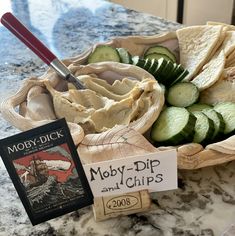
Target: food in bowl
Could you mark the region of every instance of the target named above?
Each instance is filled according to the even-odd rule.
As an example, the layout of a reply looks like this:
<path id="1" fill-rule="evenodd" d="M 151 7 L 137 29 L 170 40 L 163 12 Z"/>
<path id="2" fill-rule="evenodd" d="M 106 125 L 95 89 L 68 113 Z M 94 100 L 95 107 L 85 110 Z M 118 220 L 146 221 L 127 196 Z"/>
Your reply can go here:
<path id="1" fill-rule="evenodd" d="M 50 93 L 52 97 L 55 114 L 57 118 L 61 118 L 65 117 L 67 121 L 78 124 L 83 128 L 85 133 L 96 133 L 105 131 L 117 125 L 128 125 L 132 122 L 142 117 L 147 111 L 153 102 L 153 93 L 156 87 L 156 81 L 150 78 L 147 78 L 140 81 L 128 78 L 124 78 L 121 80 L 117 80 L 112 84 L 110 84 L 105 80 L 99 78 L 95 74 L 91 75 L 84 75 L 78 76 L 78 79 L 82 81 L 86 88 L 83 90 L 78 90 L 70 86 L 70 90 L 63 92 L 59 92 L 52 87 L 48 80 L 45 84 L 47 89 Z"/>

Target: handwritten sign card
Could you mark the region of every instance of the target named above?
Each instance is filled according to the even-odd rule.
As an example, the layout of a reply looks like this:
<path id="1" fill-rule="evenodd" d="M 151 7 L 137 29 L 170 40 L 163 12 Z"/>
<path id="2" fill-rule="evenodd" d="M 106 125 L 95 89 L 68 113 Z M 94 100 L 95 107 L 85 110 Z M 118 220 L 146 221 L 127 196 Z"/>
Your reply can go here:
<path id="1" fill-rule="evenodd" d="M 109 161 L 102 162 L 89 164 L 83 166 L 88 180 L 94 196 L 96 197 L 113 195 L 143 190 L 146 189 L 152 192 L 163 191 L 177 188 L 177 153 L 175 149 L 165 151 L 146 154 L 144 155 L 129 157 L 125 159 L 117 159 Z"/>

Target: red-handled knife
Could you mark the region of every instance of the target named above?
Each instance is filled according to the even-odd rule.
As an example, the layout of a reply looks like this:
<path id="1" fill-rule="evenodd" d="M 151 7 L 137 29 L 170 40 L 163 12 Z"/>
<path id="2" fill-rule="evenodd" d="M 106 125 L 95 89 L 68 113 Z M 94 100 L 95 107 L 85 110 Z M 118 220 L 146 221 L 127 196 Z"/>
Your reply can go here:
<path id="1" fill-rule="evenodd" d="M 8 12 L 1 17 L 1 23 L 19 39 L 29 48 L 40 58 L 48 65 L 54 69 L 58 74 L 60 77 L 67 81 L 72 83 L 79 89 L 84 89 L 84 87 L 82 83 L 73 75 L 71 73 L 67 67 L 37 38 L 12 14 L 12 13 Z"/>

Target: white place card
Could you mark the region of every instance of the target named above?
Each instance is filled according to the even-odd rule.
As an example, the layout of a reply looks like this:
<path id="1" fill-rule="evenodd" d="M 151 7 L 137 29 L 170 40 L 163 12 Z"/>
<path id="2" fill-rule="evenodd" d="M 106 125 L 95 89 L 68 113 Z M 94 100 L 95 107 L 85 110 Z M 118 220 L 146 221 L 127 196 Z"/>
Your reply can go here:
<path id="1" fill-rule="evenodd" d="M 169 190 L 177 188 L 177 153 L 175 149 L 170 150 L 129 157 L 122 159 L 118 159 L 102 162 L 89 164 L 83 166 L 89 183 L 93 193 L 94 197 L 108 196 L 118 194 L 133 192 L 147 189 L 151 192 L 155 192 Z"/>

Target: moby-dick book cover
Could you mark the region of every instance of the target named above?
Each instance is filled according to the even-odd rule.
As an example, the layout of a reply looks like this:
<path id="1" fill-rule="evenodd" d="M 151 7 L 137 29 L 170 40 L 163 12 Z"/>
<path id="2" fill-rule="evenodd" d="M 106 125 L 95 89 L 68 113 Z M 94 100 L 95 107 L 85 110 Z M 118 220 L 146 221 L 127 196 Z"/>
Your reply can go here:
<path id="1" fill-rule="evenodd" d="M 65 119 L 61 119 L 31 130 L 0 140 L 0 154 L 21 200 L 32 223 L 34 225 L 89 205 L 93 204 L 93 196 L 77 152 L 71 136 Z"/>

